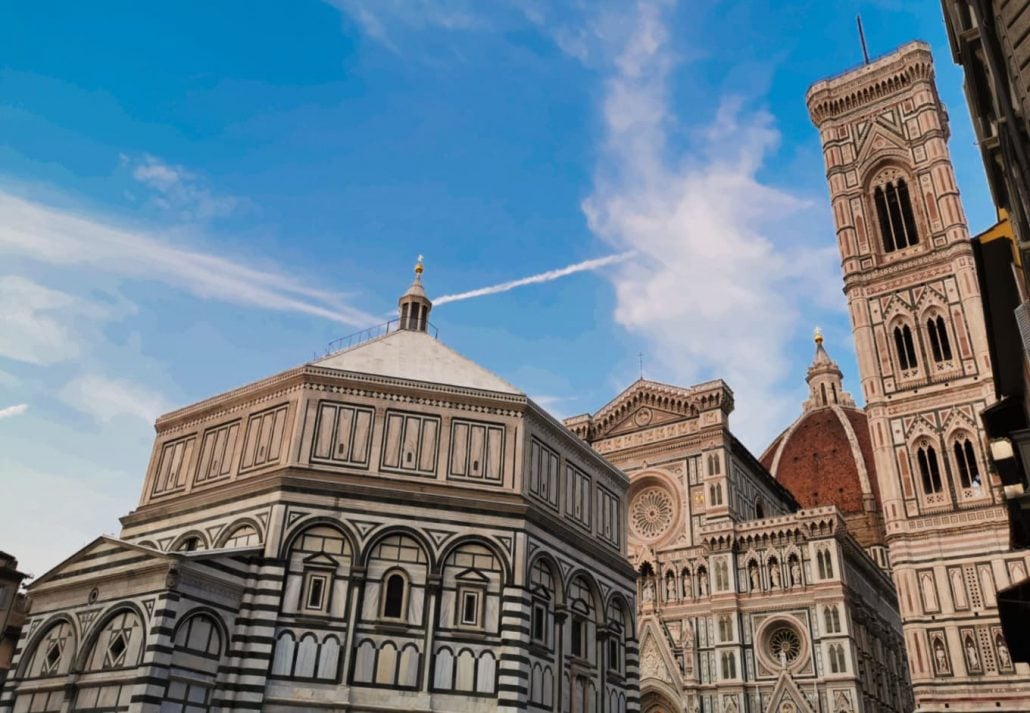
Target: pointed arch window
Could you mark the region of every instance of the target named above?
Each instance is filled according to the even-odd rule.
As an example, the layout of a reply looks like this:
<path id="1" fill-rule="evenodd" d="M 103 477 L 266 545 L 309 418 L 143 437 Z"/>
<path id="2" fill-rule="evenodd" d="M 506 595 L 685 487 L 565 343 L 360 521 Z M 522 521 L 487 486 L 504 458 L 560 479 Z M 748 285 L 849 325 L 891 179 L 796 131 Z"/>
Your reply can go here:
<path id="1" fill-rule="evenodd" d="M 874 189 L 873 195 L 884 251 L 888 253 L 917 244 L 919 240 L 907 183 L 902 177 L 878 186 Z"/>
<path id="2" fill-rule="evenodd" d="M 981 483 L 978 465 L 972 443 L 968 438 L 962 437 L 954 442 L 953 448 L 956 466 L 959 473 L 962 488 L 980 487 Z"/>
<path id="3" fill-rule="evenodd" d="M 943 361 L 947 361 L 952 359 L 952 352 L 946 326 L 943 317 L 939 316 L 927 320 L 927 333 L 929 338 L 931 350 L 934 360 L 939 363 Z"/>
<path id="4" fill-rule="evenodd" d="M 894 328 L 893 332 L 897 356 L 899 365 L 902 370 L 907 370 L 917 368 L 917 363 L 914 342 L 911 329 L 908 325 L 901 325 Z"/>
<path id="5" fill-rule="evenodd" d="M 925 494 L 934 494 L 942 492 L 942 484 L 937 453 L 934 447 L 929 445 L 925 445 L 920 447 L 917 452 L 917 461 L 922 481 Z"/>

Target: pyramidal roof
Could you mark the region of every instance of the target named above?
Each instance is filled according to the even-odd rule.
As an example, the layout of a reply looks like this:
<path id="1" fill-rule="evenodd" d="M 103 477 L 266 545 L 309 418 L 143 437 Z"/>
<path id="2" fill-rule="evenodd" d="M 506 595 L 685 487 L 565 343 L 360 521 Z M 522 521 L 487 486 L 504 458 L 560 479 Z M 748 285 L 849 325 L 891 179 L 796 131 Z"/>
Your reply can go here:
<path id="1" fill-rule="evenodd" d="M 313 366 L 387 377 L 520 395 L 526 394 L 498 376 L 455 351 L 424 331 L 400 329 L 381 337 L 311 362 Z"/>

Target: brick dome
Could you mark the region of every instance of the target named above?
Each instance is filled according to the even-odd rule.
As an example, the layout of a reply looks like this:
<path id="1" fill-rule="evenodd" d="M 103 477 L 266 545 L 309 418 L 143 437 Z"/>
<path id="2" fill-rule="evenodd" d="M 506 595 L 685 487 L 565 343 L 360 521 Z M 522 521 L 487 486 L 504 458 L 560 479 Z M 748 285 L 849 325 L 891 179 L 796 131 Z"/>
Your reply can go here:
<path id="1" fill-rule="evenodd" d="M 791 492 L 803 508 L 836 505 L 843 515 L 853 536 L 865 547 L 883 546 L 885 539 L 882 523 L 880 496 L 867 417 L 843 389 L 841 372 L 822 347 L 822 336 L 817 334 L 816 356 L 808 371 L 809 399 L 804 403 L 802 415 L 771 443 L 759 460 L 779 482 Z"/>

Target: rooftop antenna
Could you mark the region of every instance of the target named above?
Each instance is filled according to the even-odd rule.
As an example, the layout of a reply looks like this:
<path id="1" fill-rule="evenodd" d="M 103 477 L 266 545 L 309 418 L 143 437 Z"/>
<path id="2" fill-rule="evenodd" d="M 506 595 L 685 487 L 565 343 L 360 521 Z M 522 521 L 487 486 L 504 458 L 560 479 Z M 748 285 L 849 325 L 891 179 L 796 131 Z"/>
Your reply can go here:
<path id="1" fill-rule="evenodd" d="M 639 363 L 640 379 L 643 379 L 644 357 L 643 353 L 639 351 L 638 355 Z"/>
<path id="2" fill-rule="evenodd" d="M 856 15 L 856 19 L 859 37 L 863 54 L 865 64 L 868 65 L 870 61 L 861 19 L 860 15 Z"/>

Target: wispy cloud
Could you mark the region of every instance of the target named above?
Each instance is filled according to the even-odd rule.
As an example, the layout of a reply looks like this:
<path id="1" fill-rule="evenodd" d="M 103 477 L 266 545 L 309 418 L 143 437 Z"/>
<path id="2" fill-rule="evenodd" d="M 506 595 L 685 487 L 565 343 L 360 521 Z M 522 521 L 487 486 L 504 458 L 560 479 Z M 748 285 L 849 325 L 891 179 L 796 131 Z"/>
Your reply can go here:
<path id="1" fill-rule="evenodd" d="M 132 279 L 159 282 L 202 298 L 218 300 L 243 306 L 306 314 L 353 326 L 366 326 L 377 321 L 376 317 L 346 303 L 342 295 L 314 288 L 281 272 L 249 266 L 235 259 L 172 244 L 147 231 L 121 227 L 109 220 L 30 200 L 0 190 L 0 255 L 10 254 L 56 266 L 83 267 Z"/>
<path id="2" fill-rule="evenodd" d="M 779 384 L 789 367 L 788 344 L 795 335 L 803 302 L 828 293 L 810 276 L 836 277 L 834 248 L 823 249 L 813 242 L 801 247 L 783 222 L 808 208 L 807 200 L 760 181 L 759 170 L 778 147 L 779 135 L 769 113 L 745 110 L 744 103 L 727 96 L 713 119 L 700 115 L 675 116 L 667 90 L 676 55 L 670 45 L 668 2 L 637 2 L 624 24 L 631 30 L 613 60 L 605 88 L 603 110 L 606 135 L 593 191 L 583 206 L 590 228 L 604 243 L 619 251 L 632 251 L 636 257 L 610 273 L 616 292 L 616 321 L 645 339 L 664 377 L 683 384 L 713 376 L 724 377 L 736 391 L 738 408 L 733 427 L 758 448 L 787 421 L 798 405 L 785 396 Z M 685 151 L 676 151 L 668 139 L 671 132 L 692 137 Z"/>
<path id="3" fill-rule="evenodd" d="M 21 276 L 0 276 L 0 356 L 35 365 L 55 364 L 78 356 L 80 352 L 80 341 L 89 324 L 108 315 L 109 311 L 105 308 L 62 291 L 51 289 Z"/>
<path id="4" fill-rule="evenodd" d="M 29 407 L 28 404 L 23 403 L 2 408 L 0 408 L 0 420 L 12 417 L 26 413 Z"/>
<path id="5" fill-rule="evenodd" d="M 481 29 L 488 24 L 486 15 L 481 12 L 473 0 L 378 0 L 374 3 L 361 0 L 326 0 L 326 2 L 354 20 L 366 34 L 395 51 L 400 50 L 396 35 L 405 30 L 441 29 L 451 31 Z"/>
<path id="6" fill-rule="evenodd" d="M 64 386 L 59 393 L 59 398 L 68 405 L 102 423 L 106 423 L 118 417 L 125 416 L 139 418 L 151 424 L 160 415 L 172 407 L 162 395 L 142 385 L 125 380 L 113 379 L 97 374 L 88 374 L 76 378 Z"/>
<path id="7" fill-rule="evenodd" d="M 581 272 L 596 270 L 608 266 L 624 262 L 632 257 L 632 251 L 588 260 L 571 265 L 530 276 L 465 292 L 441 296 L 434 299 L 434 306 L 468 299 L 505 292 L 523 286 L 553 281 L 565 276 Z"/>
<path id="8" fill-rule="evenodd" d="M 122 163 L 130 167 L 134 179 L 152 192 L 150 203 L 162 209 L 175 212 L 178 217 L 191 221 L 206 221 L 211 219 L 225 217 L 250 204 L 245 200 L 232 196 L 216 196 L 200 177 L 182 166 L 167 163 L 148 153 L 136 158 L 121 155 Z"/>

